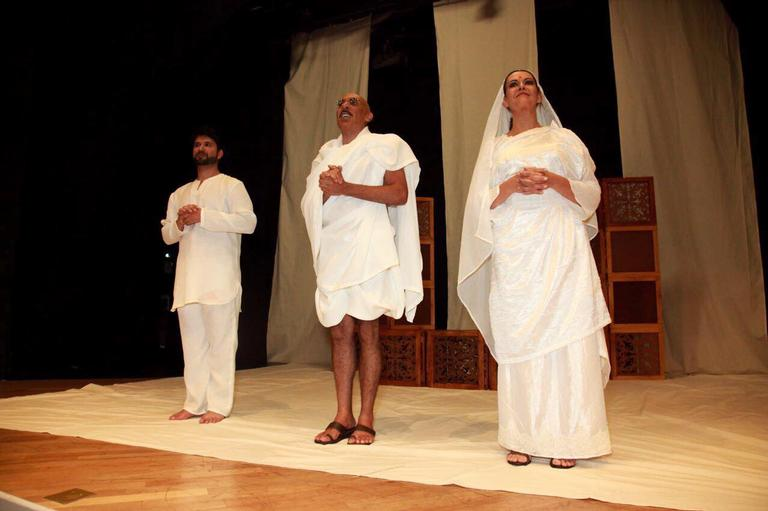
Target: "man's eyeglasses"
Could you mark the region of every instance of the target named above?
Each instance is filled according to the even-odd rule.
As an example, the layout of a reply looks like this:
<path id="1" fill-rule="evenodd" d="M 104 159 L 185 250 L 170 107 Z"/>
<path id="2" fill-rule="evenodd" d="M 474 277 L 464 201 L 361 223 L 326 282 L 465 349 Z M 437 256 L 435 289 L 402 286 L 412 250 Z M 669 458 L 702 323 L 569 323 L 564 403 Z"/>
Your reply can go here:
<path id="1" fill-rule="evenodd" d="M 360 100 L 356 97 L 352 97 L 348 98 L 341 98 L 336 101 L 337 106 L 341 106 L 346 102 L 350 104 L 352 106 L 357 106 L 360 102 Z"/>

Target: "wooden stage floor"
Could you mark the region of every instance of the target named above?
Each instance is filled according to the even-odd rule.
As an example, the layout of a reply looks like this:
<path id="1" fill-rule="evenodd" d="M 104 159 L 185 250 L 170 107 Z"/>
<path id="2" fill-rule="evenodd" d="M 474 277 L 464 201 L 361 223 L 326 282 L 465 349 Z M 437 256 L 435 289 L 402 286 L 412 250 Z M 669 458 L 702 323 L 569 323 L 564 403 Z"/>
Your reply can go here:
<path id="1" fill-rule="evenodd" d="M 574 510 L 657 510 L 662 509 L 606 503 L 593 500 L 578 500 L 463 488 L 456 486 L 437 486 L 340 475 L 244 463 L 48 434 L 0 429 L 0 491 L 55 509 L 122 510 L 163 510 L 167 509 L 204 510 L 343 510 L 347 509 L 394 510 L 487 510 L 510 509 L 541 510 L 563 509 Z M 0 382 L 0 398 L 78 388 L 92 381 L 51 380 Z M 44 498 L 74 488 L 85 490 L 94 494 L 65 506 Z M 128 381 L 124 380 L 97 380 L 102 385 Z"/>

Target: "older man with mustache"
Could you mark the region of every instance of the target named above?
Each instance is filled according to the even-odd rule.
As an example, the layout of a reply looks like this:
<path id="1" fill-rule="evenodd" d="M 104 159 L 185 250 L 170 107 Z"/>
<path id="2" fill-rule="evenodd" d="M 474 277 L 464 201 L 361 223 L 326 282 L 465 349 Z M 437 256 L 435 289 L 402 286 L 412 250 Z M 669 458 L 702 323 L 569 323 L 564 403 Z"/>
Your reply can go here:
<path id="1" fill-rule="evenodd" d="M 333 444 L 348 438 L 348 444 L 368 445 L 374 442 L 374 405 L 381 369 L 378 323 L 383 314 L 397 319 L 404 314 L 410 322 L 422 298 L 421 261 L 415 193 L 420 171 L 417 159 L 408 145 L 395 134 L 372 134 L 367 127 L 374 116 L 365 98 L 355 93 L 347 93 L 337 101 L 336 119 L 341 135 L 323 145 L 313 163 L 301 205 L 310 240 L 317 283 L 315 298 L 317 314 L 321 323 L 330 329 L 332 341 L 332 359 L 337 401 L 337 411 L 333 421 L 313 439 L 318 444 Z M 356 420 L 352 410 L 352 391 L 356 362 L 354 338 L 355 321 L 359 325 L 361 409 Z"/>

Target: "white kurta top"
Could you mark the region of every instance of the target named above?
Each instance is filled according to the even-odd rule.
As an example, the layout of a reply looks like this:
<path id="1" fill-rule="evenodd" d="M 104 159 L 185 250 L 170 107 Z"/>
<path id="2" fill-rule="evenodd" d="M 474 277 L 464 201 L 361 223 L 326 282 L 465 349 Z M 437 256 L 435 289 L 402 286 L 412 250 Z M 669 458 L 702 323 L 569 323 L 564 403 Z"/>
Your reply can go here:
<path id="1" fill-rule="evenodd" d="M 351 143 L 343 144 L 340 137 L 324 144 L 313 162 L 301 204 L 311 245 L 315 272 L 317 277 L 316 307 L 319 320 L 326 327 L 338 324 L 346 313 L 362 319 L 374 319 L 383 314 L 398 318 L 405 312 L 407 320 L 412 321 L 416 307 L 423 297 L 421 274 L 422 267 L 415 194 L 420 172 L 418 162 L 407 143 L 394 134 L 371 134 L 366 127 Z M 323 204 L 318 175 L 328 169 L 329 165 L 341 165 L 344 181 L 371 186 L 383 185 L 385 171 L 404 169 L 408 187 L 408 199 L 405 205 L 389 207 L 383 204 L 347 196 L 332 196 Z"/>
<path id="2" fill-rule="evenodd" d="M 197 180 L 180 187 L 169 198 L 166 217 L 162 222 L 162 238 L 167 244 L 180 243 L 176 270 L 172 311 L 189 303 L 214 304 L 228 303 L 241 295 L 239 258 L 240 254 L 241 234 L 253 233 L 257 221 L 249 195 L 241 181 L 225 174 L 219 174 L 201 182 Z M 201 223 L 185 227 L 181 232 L 176 225 L 178 209 L 187 204 L 197 204 L 201 209 Z"/>
<path id="3" fill-rule="evenodd" d="M 495 140 L 490 160 L 491 170 L 484 198 L 473 202 L 487 209 L 498 193 L 498 185 L 525 167 L 540 167 L 568 178 L 579 205 L 575 204 L 551 189 L 540 195 L 514 194 L 498 207 L 478 216 L 488 227 L 477 226 L 477 231 L 490 233 L 493 254 L 481 266 L 491 265 L 490 270 L 476 271 L 461 283 L 465 288 L 488 289 L 486 305 L 479 301 L 470 302 L 468 307 L 473 317 L 488 317 L 483 334 L 498 363 L 514 363 L 532 359 L 582 339 L 610 322 L 588 238 L 596 231 L 594 212 L 599 202 L 600 188 L 594 174 L 594 165 L 585 146 L 571 131 L 553 125 L 529 130 L 513 137 L 501 136 Z M 472 282 L 480 278 L 490 278 L 488 283 Z"/>

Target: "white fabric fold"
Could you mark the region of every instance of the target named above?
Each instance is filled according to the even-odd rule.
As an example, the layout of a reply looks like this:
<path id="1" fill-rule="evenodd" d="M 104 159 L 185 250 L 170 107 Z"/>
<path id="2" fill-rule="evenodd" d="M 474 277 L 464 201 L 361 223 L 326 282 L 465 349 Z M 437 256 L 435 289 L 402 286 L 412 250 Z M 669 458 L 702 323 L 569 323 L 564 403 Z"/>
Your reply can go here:
<path id="1" fill-rule="evenodd" d="M 488 299 L 490 294 L 491 270 L 489 260 L 493 250 L 493 236 L 491 228 L 490 205 L 498 194 L 498 183 L 491 183 L 494 145 L 497 138 L 509 131 L 511 115 L 501 104 L 504 94 L 503 83 L 495 96 L 484 130 L 482 142 L 473 173 L 465 208 L 461 241 L 458 278 L 458 296 L 493 352 L 494 341 L 491 326 Z M 587 157 L 573 176 L 575 181 L 586 177 L 586 186 L 573 188 L 585 217 L 589 218 L 586 224 L 590 237 L 597 233 L 597 222 L 593 213 L 599 200 L 599 184 L 596 190 L 597 196 L 595 201 L 595 188 L 590 189 L 589 180 L 597 182 L 594 176 L 594 165 L 585 147 L 580 142 L 579 151 L 583 150 Z M 578 138 L 572 132 L 563 129 L 559 119 L 540 86 L 542 101 L 537 110 L 537 120 L 541 126 L 555 128 L 563 139 Z"/>
<path id="2" fill-rule="evenodd" d="M 361 319 L 374 319 L 382 314 L 397 318 L 404 314 L 409 321 L 413 320 L 416 307 L 423 298 L 421 274 L 422 269 L 415 195 L 420 169 L 414 154 L 403 140 L 392 134 L 373 134 L 366 128 L 350 143 L 342 145 L 341 136 L 324 144 L 313 162 L 301 205 L 312 249 L 313 263 L 317 278 L 316 311 L 323 326 L 337 325 L 346 313 Z M 332 196 L 323 205 L 318 176 L 331 165 L 339 165 L 346 181 L 371 186 L 382 186 L 385 172 L 403 169 L 408 184 L 408 199 L 404 205 L 390 206 L 347 196 Z M 373 278 L 386 272 L 386 277 L 373 283 Z"/>

